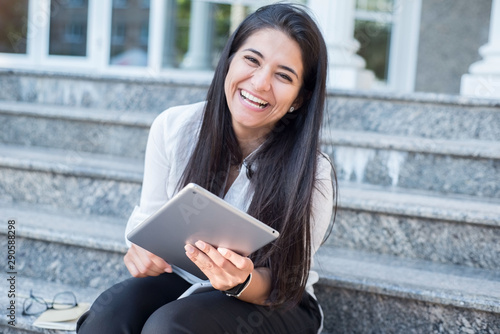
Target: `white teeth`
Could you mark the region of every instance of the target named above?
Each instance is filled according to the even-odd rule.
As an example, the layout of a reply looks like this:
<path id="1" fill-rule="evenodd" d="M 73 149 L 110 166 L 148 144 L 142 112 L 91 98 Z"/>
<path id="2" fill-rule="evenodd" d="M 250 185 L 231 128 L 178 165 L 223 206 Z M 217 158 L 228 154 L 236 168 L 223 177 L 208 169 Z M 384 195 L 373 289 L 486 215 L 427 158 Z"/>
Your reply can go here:
<path id="1" fill-rule="evenodd" d="M 248 91 L 241 90 L 241 95 L 245 98 L 249 100 L 259 104 L 262 105 L 259 107 L 263 107 L 267 105 L 269 103 L 256 97 L 247 92 Z"/>

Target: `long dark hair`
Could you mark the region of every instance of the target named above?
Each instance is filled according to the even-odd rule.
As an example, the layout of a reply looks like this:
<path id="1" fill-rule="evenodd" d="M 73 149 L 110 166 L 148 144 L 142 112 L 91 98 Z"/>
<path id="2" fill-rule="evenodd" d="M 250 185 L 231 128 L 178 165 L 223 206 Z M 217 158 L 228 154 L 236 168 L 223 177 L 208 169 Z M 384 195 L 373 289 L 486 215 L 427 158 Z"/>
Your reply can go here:
<path id="1" fill-rule="evenodd" d="M 198 142 L 179 183 L 180 188 L 192 181 L 221 197 L 224 193 L 229 166 L 242 164 L 243 156 L 231 124 L 231 116 L 226 100 L 224 84 L 232 58 L 249 36 L 262 29 L 271 28 L 282 32 L 298 43 L 302 52 L 304 80 L 299 96 L 302 105 L 292 113 L 287 113 L 267 136 L 264 143 L 247 161 L 247 174 L 255 193 L 247 212 L 280 232 L 280 237 L 273 243 L 251 255 L 255 267 L 263 266 L 271 269 L 272 285 L 268 301 L 272 306 L 286 303 L 290 306 L 299 302 L 304 291 L 310 267 L 312 195 L 315 186 L 319 144 L 319 134 L 322 123 L 326 92 L 327 54 L 326 45 L 316 24 L 301 6 L 280 3 L 262 7 L 245 19 L 229 39 L 222 53 L 209 90 Z"/>

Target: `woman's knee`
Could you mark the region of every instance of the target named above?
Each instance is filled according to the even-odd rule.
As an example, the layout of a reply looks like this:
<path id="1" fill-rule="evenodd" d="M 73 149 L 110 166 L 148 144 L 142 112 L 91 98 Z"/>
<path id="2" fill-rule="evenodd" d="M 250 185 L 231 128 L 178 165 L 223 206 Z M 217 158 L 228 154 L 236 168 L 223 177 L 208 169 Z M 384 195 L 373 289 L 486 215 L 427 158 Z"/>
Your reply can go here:
<path id="1" fill-rule="evenodd" d="M 170 296 L 171 292 L 166 294 L 161 292 L 167 286 L 175 285 L 175 277 L 158 277 L 138 278 L 131 278 L 115 285 L 102 293 L 95 301 L 90 309 L 79 321 L 78 325 L 79 333 L 117 333 L 140 332 L 140 329 L 149 316 L 158 308 L 172 300 L 176 295 Z M 107 332 L 102 329 L 107 327 Z M 129 330 L 134 328 L 134 332 Z"/>
<path id="2" fill-rule="evenodd" d="M 135 311 L 133 306 L 134 304 L 134 298 L 140 298 L 140 294 L 134 292 L 134 290 L 126 292 L 126 288 L 131 283 L 129 279 L 125 281 L 117 284 L 105 291 L 95 300 L 90 309 L 90 310 L 81 317 L 78 322 L 78 333 L 102 333 L 106 330 L 113 334 L 113 328 L 119 328 L 121 323 L 132 316 Z"/>
<path id="3" fill-rule="evenodd" d="M 125 310 L 131 306 L 129 305 L 134 305 L 144 299 L 144 292 L 139 281 L 136 279 L 132 278 L 116 284 L 99 295 L 92 305 L 91 310 L 94 313 L 104 313 L 108 310 Z"/>
<path id="4" fill-rule="evenodd" d="M 142 332 L 144 334 L 182 333 L 192 333 L 193 328 L 189 328 L 189 325 L 193 325 L 196 321 L 194 318 L 197 312 L 193 309 L 189 310 L 184 307 L 182 303 L 172 303 L 165 305 L 157 310 L 149 317 L 144 326 Z"/>
<path id="5" fill-rule="evenodd" d="M 165 305 L 154 312 L 148 319 L 143 328 L 142 334 L 153 334 L 176 333 L 190 334 L 199 333 L 223 333 L 218 326 L 219 318 L 222 313 L 216 311 L 217 306 L 212 307 L 203 300 L 199 300 L 199 298 L 185 298 Z M 214 313 L 219 313 L 215 317 Z"/>

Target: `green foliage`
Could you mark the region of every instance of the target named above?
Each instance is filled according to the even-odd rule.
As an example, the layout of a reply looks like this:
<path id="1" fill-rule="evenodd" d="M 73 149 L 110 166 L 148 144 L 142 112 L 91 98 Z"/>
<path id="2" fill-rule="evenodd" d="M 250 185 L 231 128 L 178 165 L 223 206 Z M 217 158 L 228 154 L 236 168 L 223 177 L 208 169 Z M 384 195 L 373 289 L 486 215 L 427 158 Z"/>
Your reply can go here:
<path id="1" fill-rule="evenodd" d="M 394 0 L 357 0 L 356 8 L 369 11 L 384 12 L 392 12 L 393 10 L 394 4 Z"/>
<path id="2" fill-rule="evenodd" d="M 184 55 L 188 51 L 189 33 L 190 16 L 191 6 L 191 0 L 177 0 L 177 19 L 176 40 L 176 44 L 175 42 L 178 57 L 177 61 L 180 63 Z"/>
<path id="3" fill-rule="evenodd" d="M 215 33 L 214 40 L 213 50 L 216 55 L 219 55 L 226 43 L 229 37 L 230 29 L 230 25 L 231 5 L 216 4 L 214 12 L 214 21 L 215 26 L 214 33 Z"/>
<path id="4" fill-rule="evenodd" d="M 365 59 L 367 68 L 373 70 L 378 80 L 387 81 L 387 75 L 389 56 L 391 25 L 368 21 L 357 20 L 355 26 L 355 37 L 360 43 L 360 48 L 357 53 Z"/>
<path id="5" fill-rule="evenodd" d="M 177 18 L 176 41 L 176 52 L 178 56 L 177 62 L 180 63 L 188 50 L 189 40 L 190 13 L 191 11 L 191 0 L 177 0 Z M 223 4 L 214 4 L 213 18 L 214 23 L 213 53 L 217 55 L 221 52 L 229 36 L 230 25 L 231 5 Z"/>

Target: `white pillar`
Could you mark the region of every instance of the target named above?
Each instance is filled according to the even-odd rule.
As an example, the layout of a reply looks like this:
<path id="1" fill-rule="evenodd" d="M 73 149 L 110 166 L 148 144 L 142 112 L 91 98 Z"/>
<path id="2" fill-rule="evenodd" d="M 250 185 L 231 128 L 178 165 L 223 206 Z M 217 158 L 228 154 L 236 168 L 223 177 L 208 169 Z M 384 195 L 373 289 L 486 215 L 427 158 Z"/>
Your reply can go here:
<path id="1" fill-rule="evenodd" d="M 163 60 L 163 67 L 175 67 L 176 63 L 176 47 L 175 42 L 176 38 L 177 16 L 177 0 L 166 0 L 165 5 L 164 14 L 165 12 L 164 20 L 165 24 L 164 29 L 164 37 Z"/>
<path id="2" fill-rule="evenodd" d="M 479 53 L 484 59 L 469 66 L 469 74 L 462 75 L 461 86 L 461 94 L 475 97 L 500 99 L 500 0 L 493 0 L 492 5 L 492 9 L 490 22 L 489 41 L 479 49 Z"/>
<path id="3" fill-rule="evenodd" d="M 355 0 L 309 0 L 308 5 L 316 17 L 323 34 L 328 50 L 329 61 L 328 84 L 329 87 L 344 89 L 366 89 L 370 88 L 374 80 L 374 75 L 372 71 L 366 70 L 366 64 L 363 58 L 356 54 L 360 46 L 359 42 L 354 37 L 355 9 Z"/>
<path id="4" fill-rule="evenodd" d="M 245 18 L 246 16 L 246 10 L 244 4 L 240 4 L 236 3 L 238 4 L 234 4 L 231 6 L 230 21 L 230 33 L 233 33 L 239 25 Z"/>
<path id="5" fill-rule="evenodd" d="M 212 69 L 212 52 L 213 30 L 213 17 L 212 13 L 213 7 L 211 3 L 199 0 L 193 0 L 191 4 L 191 14 L 190 21 L 189 42 L 188 51 L 185 56 L 181 66 L 186 69 L 201 70 Z"/>

